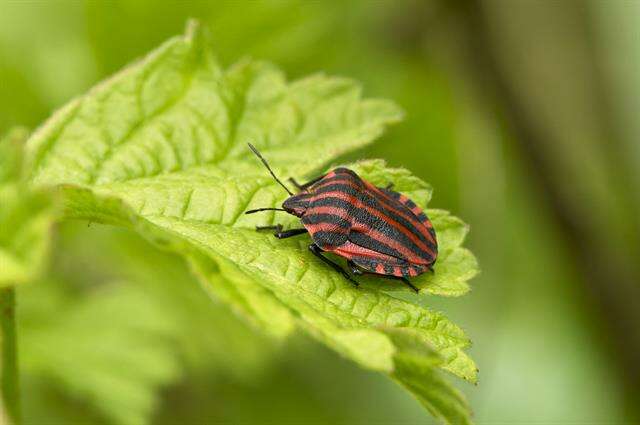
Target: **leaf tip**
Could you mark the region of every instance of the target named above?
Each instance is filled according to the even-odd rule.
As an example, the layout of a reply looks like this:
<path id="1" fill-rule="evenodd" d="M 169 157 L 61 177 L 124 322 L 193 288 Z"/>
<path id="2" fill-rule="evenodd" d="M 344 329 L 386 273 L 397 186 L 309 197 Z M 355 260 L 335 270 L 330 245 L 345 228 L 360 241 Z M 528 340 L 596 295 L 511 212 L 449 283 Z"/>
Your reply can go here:
<path id="1" fill-rule="evenodd" d="M 198 19 L 194 18 L 189 18 L 186 23 L 185 28 L 185 38 L 190 39 L 197 38 L 202 31 L 202 24 Z"/>

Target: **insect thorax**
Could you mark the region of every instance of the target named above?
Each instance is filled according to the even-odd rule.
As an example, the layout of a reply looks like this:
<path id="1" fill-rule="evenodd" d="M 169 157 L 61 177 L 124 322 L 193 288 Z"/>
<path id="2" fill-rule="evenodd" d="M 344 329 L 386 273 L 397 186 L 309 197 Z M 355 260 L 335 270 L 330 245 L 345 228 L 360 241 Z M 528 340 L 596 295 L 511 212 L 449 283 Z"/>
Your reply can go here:
<path id="1" fill-rule="evenodd" d="M 311 194 L 307 192 L 302 192 L 286 199 L 282 205 L 282 208 L 286 210 L 289 213 L 298 217 L 301 217 L 309 207 L 311 196 Z"/>

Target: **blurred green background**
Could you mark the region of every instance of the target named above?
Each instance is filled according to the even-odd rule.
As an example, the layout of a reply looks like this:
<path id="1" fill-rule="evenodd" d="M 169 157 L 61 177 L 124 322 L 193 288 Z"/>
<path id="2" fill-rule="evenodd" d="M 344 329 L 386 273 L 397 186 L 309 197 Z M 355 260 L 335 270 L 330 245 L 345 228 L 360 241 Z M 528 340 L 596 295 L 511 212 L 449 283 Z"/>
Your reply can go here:
<path id="1" fill-rule="evenodd" d="M 228 65 L 246 55 L 275 62 L 293 79 L 320 71 L 362 80 L 367 95 L 393 99 L 405 109 L 407 118 L 369 148 L 352 157 L 382 157 L 395 166 L 405 166 L 435 186 L 434 207 L 448 209 L 472 225 L 468 245 L 478 257 L 483 271 L 472 283 L 473 293 L 463 298 L 429 302 L 467 330 L 475 344 L 470 353 L 480 366 L 480 386 L 461 384 L 472 405 L 478 423 L 628 423 L 640 420 L 640 122 L 640 1 L 572 1 L 328 1 L 0 1 L 0 132 L 18 124 L 34 128 L 59 106 L 182 30 L 188 17 L 200 18 L 210 29 L 221 61 Z M 397 424 L 431 423 L 431 419 L 408 394 L 383 377 L 362 371 L 301 335 L 278 345 L 236 320 L 224 306 L 212 305 L 180 260 L 157 251 L 132 233 L 104 226 L 70 223 L 57 227 L 51 272 L 44 281 L 19 290 L 19 304 L 25 423 L 144 423 L 150 416 L 152 423 L 292 423 Z"/>

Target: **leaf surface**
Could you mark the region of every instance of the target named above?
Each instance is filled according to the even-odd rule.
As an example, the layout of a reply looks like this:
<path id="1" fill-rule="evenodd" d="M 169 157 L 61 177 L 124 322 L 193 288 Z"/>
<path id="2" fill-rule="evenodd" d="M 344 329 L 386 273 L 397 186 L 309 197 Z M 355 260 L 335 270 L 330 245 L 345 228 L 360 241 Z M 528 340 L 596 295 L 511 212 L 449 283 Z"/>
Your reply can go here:
<path id="1" fill-rule="evenodd" d="M 55 215 L 54 206 L 50 196 L 44 193 L 29 190 L 22 177 L 22 152 L 27 133 L 25 129 L 15 129 L 0 140 L 0 287 L 19 284 L 32 280 L 41 272 L 44 266 L 49 248 L 50 231 Z"/>
<path id="2" fill-rule="evenodd" d="M 21 368 L 28 381 L 55 386 L 79 405 L 91 408 L 91 412 L 114 424 L 130 425 L 150 423 L 166 389 L 187 374 L 237 382 L 252 382 L 271 367 L 275 347 L 228 312 L 227 306 L 214 304 L 190 276 L 183 263 L 173 256 L 157 250 L 130 232 L 118 231 L 106 226 L 92 226 L 88 229 L 83 223 L 67 223 L 60 227 L 55 245 L 56 260 L 44 281 L 19 288 L 18 306 Z M 70 418 L 49 418 L 27 417 L 25 423 L 68 423 Z M 84 423 L 97 421 L 87 418 Z"/>
<path id="3" fill-rule="evenodd" d="M 455 390 L 445 384 L 432 391 L 419 384 L 420 376 L 436 381 L 436 366 L 475 383 L 477 367 L 463 350 L 471 344 L 464 332 L 441 314 L 393 294 L 406 289 L 385 280 L 366 278 L 359 290 L 307 252 L 308 235 L 282 241 L 255 231 L 254 225 L 280 223 L 290 227 L 300 226 L 293 217 L 265 213 L 248 216 L 243 213 L 250 208 L 279 205 L 287 197 L 245 145 L 251 141 L 269 161 L 278 175 L 304 180 L 341 155 L 367 144 L 403 115 L 392 102 L 362 98 L 359 85 L 350 80 L 319 75 L 288 83 L 273 65 L 247 60 L 224 71 L 213 58 L 202 30 L 192 23 L 185 36 L 171 39 L 146 58 L 129 67 L 56 113 L 28 142 L 33 184 L 60 187 L 66 199 L 66 216 L 130 226 L 160 246 L 182 253 L 210 292 L 231 305 L 237 313 L 276 336 L 287 336 L 297 325 L 338 352 L 366 368 L 390 374 L 414 394 L 436 415 L 452 422 L 469 411 Z M 417 281 L 425 293 L 459 295 L 469 290 L 466 281 L 477 272 L 474 257 L 461 247 L 467 226 L 444 212 L 433 210 L 432 214 L 442 249 L 434 276 L 424 276 Z M 351 165 L 361 176 L 376 183 L 393 181 L 398 189 L 411 197 L 425 208 L 432 189 L 405 170 L 387 168 L 382 161 L 367 161 Z M 411 344 L 398 344 L 396 332 L 411 332 Z M 418 361 L 424 371 L 411 372 L 411 362 Z M 445 404 L 434 399 L 435 393 L 449 401 Z M 408 363 L 406 351 L 413 353 Z"/>

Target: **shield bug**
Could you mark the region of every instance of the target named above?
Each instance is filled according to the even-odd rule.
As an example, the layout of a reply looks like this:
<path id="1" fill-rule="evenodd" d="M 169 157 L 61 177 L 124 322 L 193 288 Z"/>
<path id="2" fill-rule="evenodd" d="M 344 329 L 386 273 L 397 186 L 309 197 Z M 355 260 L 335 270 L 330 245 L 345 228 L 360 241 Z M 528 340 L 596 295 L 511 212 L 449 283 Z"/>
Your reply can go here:
<path id="1" fill-rule="evenodd" d="M 277 238 L 282 239 L 306 233 L 310 234 L 312 241 L 308 248 L 311 252 L 357 286 L 358 284 L 343 267 L 323 255 L 328 252 L 345 258 L 353 275 L 372 274 L 387 278 L 400 280 L 418 293 L 418 289 L 407 279 L 432 270 L 437 257 L 436 233 L 426 214 L 408 197 L 392 190 L 392 184 L 384 188 L 375 186 L 359 177 L 354 171 L 341 167 L 333 170 L 304 184 L 298 184 L 293 178 L 289 179 L 298 192 L 294 194 L 280 181 L 264 158 L 252 144 L 248 145 L 265 166 L 277 183 L 283 187 L 289 195 L 280 208 L 260 208 L 246 211 L 245 215 L 263 211 L 283 211 L 300 218 L 303 228 L 284 230 L 280 224 L 272 226 L 258 226 L 256 230 L 272 230 Z"/>

